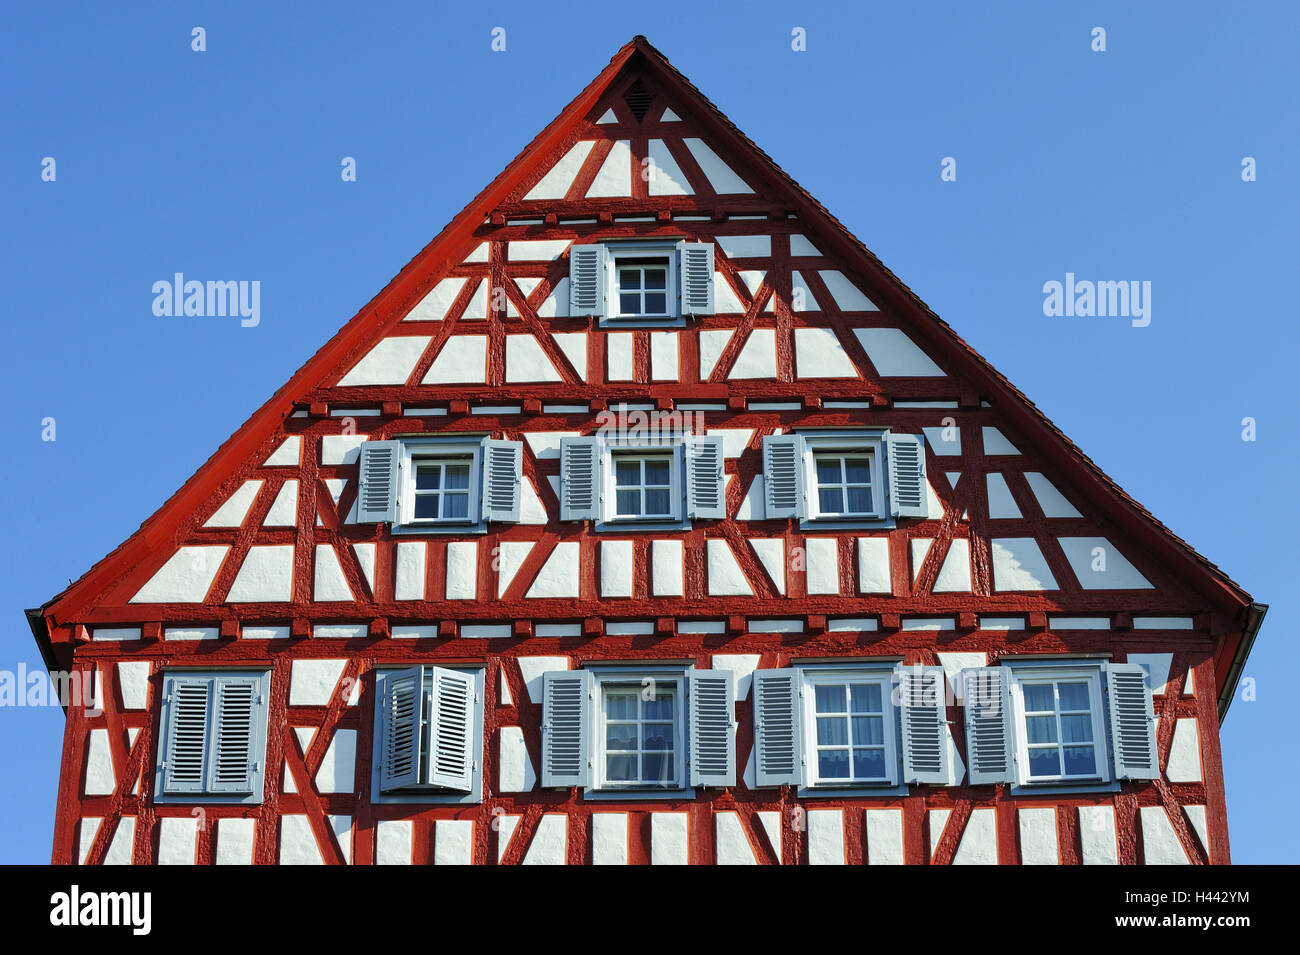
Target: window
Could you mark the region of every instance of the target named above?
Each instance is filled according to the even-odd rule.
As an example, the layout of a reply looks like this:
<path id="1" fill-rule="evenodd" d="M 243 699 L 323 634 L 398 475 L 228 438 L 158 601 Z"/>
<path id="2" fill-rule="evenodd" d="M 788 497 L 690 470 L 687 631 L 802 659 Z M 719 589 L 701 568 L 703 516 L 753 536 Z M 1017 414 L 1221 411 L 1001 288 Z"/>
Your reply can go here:
<path id="1" fill-rule="evenodd" d="M 360 451 L 357 521 L 361 523 L 389 522 L 397 532 L 445 533 L 485 531 L 487 522 L 517 522 L 520 517 L 522 470 L 522 443 L 491 439 L 478 435 L 438 435 L 362 443 Z"/>
<path id="2" fill-rule="evenodd" d="M 894 735 L 889 702 L 889 673 L 874 676 L 858 673 L 853 675 L 825 674 L 806 677 L 805 699 L 811 710 L 809 724 L 811 728 L 809 778 L 809 785 L 830 785 L 895 783 Z"/>
<path id="3" fill-rule="evenodd" d="M 627 798 L 687 794 L 688 787 L 736 785 L 735 726 L 735 685 L 731 670 L 696 670 L 678 666 L 632 667 L 611 665 L 573 671 L 548 671 L 543 675 L 542 786 L 549 788 L 581 787 L 589 798 Z"/>
<path id="4" fill-rule="evenodd" d="M 155 792 L 155 802 L 188 801 L 261 803 L 265 765 L 267 696 L 269 691 L 270 672 L 210 671 L 171 671 L 164 675 Z"/>
<path id="5" fill-rule="evenodd" d="M 763 442 L 766 515 L 769 519 L 798 518 L 807 529 L 834 522 L 842 526 L 892 526 L 893 517 L 927 517 L 924 445 L 919 435 L 896 434 L 881 430 L 811 432 L 765 437 Z"/>
<path id="6" fill-rule="evenodd" d="M 686 316 L 713 314 L 713 243 L 692 243 L 684 241 L 612 241 L 603 243 L 573 245 L 570 250 L 570 314 L 574 316 L 595 315 L 602 326 L 682 326 Z"/>
<path id="7" fill-rule="evenodd" d="M 717 519 L 727 516 L 721 437 L 667 433 L 653 438 L 615 433 L 584 437 L 567 437 L 561 440 L 561 521 L 593 520 L 596 531 L 638 529 L 652 530 L 687 529 L 692 519 Z"/>
<path id="8" fill-rule="evenodd" d="M 1044 786 L 1113 787 L 1112 780 L 1158 778 L 1152 697 L 1145 670 L 1140 665 L 1084 661 L 1020 661 L 1002 666 L 972 669 L 963 672 L 963 694 L 969 767 L 971 783 L 1010 783 L 1028 790 Z"/>
<path id="9" fill-rule="evenodd" d="M 376 672 L 376 702 L 372 790 L 379 802 L 481 802 L 481 762 L 483 731 L 483 669 L 461 669 L 424 665 L 397 669 L 381 669 Z"/>

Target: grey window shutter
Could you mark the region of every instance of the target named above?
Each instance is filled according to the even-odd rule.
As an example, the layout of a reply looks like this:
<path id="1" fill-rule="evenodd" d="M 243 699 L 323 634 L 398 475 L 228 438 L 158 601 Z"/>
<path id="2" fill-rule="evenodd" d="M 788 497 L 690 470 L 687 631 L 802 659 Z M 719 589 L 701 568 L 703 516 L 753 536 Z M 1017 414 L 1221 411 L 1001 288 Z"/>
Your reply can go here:
<path id="1" fill-rule="evenodd" d="M 401 670 L 384 673 L 382 693 L 382 748 L 380 790 L 386 792 L 414 785 L 420 781 L 420 746 L 425 716 L 422 667 L 416 666 Z"/>
<path id="2" fill-rule="evenodd" d="M 600 501 L 600 479 L 598 443 L 596 437 L 566 437 L 561 440 L 561 472 L 560 477 L 561 521 L 596 520 Z"/>
<path id="3" fill-rule="evenodd" d="M 692 243 L 684 242 L 677 243 L 680 308 L 682 316 L 712 315 L 714 311 L 714 292 L 713 285 L 714 263 L 714 248 L 712 242 Z"/>
<path id="4" fill-rule="evenodd" d="M 896 516 L 909 517 L 926 517 L 928 513 L 925 473 L 925 450 L 921 437 L 916 435 L 891 433 L 887 437 L 887 455 L 889 471 L 891 513 Z"/>
<path id="5" fill-rule="evenodd" d="M 431 667 L 433 685 L 428 704 L 429 747 L 427 781 L 433 785 L 465 792 L 472 791 L 475 762 L 473 748 L 475 705 L 477 705 L 474 674 L 437 667 Z"/>
<path id="6" fill-rule="evenodd" d="M 799 689 L 800 677 L 796 669 L 757 669 L 753 678 L 756 758 L 756 784 L 760 786 L 799 785 L 802 780 L 802 750 Z"/>
<path id="7" fill-rule="evenodd" d="M 947 693 L 944 667 L 932 666 L 898 668 L 900 721 L 902 731 L 903 779 L 905 783 L 945 784 L 949 781 L 950 767 L 946 714 Z"/>
<path id="8" fill-rule="evenodd" d="M 359 523 L 395 522 L 397 518 L 397 478 L 400 453 L 400 442 L 394 441 L 365 442 L 361 445 L 359 459 L 359 472 L 360 480 L 357 501 L 357 519 Z"/>
<path id="9" fill-rule="evenodd" d="M 542 786 L 548 788 L 589 786 L 590 766 L 593 678 L 589 671 L 547 671 L 543 675 L 542 768 Z"/>
<path id="10" fill-rule="evenodd" d="M 763 466 L 766 502 L 766 515 L 767 519 L 800 518 L 805 515 L 804 500 L 804 442 L 800 435 L 774 435 L 763 438 Z"/>
<path id="11" fill-rule="evenodd" d="M 734 725 L 735 700 L 734 675 L 731 670 L 696 670 L 689 673 L 690 786 L 734 786 L 736 781 L 736 755 Z"/>
<path id="12" fill-rule="evenodd" d="M 722 438 L 718 436 L 698 436 L 692 435 L 687 437 L 685 448 L 686 462 L 687 507 L 688 517 L 706 519 L 722 519 L 726 517 L 726 509 Z"/>
<path id="13" fill-rule="evenodd" d="M 482 515 L 484 520 L 500 522 L 518 522 L 520 517 L 522 466 L 522 442 L 486 439 L 483 443 Z"/>
<path id="14" fill-rule="evenodd" d="M 261 763 L 264 757 L 261 728 L 265 724 L 262 715 L 266 702 L 262 676 L 256 675 L 231 675 L 214 678 L 212 732 L 209 791 L 213 793 L 253 793 L 261 774 Z"/>
<path id="15" fill-rule="evenodd" d="M 972 785 L 1014 781 L 1014 763 L 1008 671 L 1004 667 L 971 668 L 963 671 L 963 695 L 969 778 Z"/>
<path id="16" fill-rule="evenodd" d="M 164 689 L 165 724 L 166 742 L 163 751 L 162 791 L 166 794 L 195 794 L 203 792 L 205 786 L 209 731 L 208 715 L 212 681 L 206 678 L 175 676 L 168 675 L 165 680 Z"/>
<path id="17" fill-rule="evenodd" d="M 1146 670 L 1139 664 L 1106 664 L 1112 743 L 1117 779 L 1159 779 L 1159 772 L 1152 693 L 1148 683 Z"/>
<path id="18" fill-rule="evenodd" d="M 605 246 L 600 244 L 574 245 L 570 247 L 569 259 L 570 273 L 570 315 L 575 317 L 588 316 L 602 317 L 605 313 L 606 260 L 607 255 Z"/>

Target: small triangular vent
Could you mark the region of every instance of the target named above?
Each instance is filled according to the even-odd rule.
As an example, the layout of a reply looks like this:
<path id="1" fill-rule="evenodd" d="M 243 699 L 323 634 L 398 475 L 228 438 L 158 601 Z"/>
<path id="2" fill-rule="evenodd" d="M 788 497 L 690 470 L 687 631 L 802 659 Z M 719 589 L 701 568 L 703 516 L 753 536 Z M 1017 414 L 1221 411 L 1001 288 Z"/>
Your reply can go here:
<path id="1" fill-rule="evenodd" d="M 654 94 L 643 86 L 639 77 L 625 92 L 623 96 L 624 100 L 635 117 L 638 123 L 642 122 L 654 98 Z"/>

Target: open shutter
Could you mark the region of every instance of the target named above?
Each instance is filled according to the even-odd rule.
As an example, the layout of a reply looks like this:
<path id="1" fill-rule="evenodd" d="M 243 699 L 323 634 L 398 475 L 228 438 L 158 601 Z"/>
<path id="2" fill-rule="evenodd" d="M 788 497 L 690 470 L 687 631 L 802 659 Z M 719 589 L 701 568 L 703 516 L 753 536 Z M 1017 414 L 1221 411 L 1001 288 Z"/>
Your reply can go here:
<path id="1" fill-rule="evenodd" d="M 522 467 L 522 442 L 486 439 L 483 443 L 482 518 L 487 521 L 508 522 L 518 522 L 520 518 Z"/>
<path id="2" fill-rule="evenodd" d="M 714 311 L 713 275 L 714 271 L 714 250 L 712 242 L 692 243 L 684 242 L 677 243 L 680 298 L 680 309 L 683 316 L 713 315 Z"/>
<path id="3" fill-rule="evenodd" d="M 262 677 L 257 675 L 219 676 L 214 681 L 212 732 L 209 790 L 214 793 L 254 793 L 256 781 L 261 777 L 261 764 L 264 754 L 260 752 L 262 713 L 266 703 Z"/>
<path id="4" fill-rule="evenodd" d="M 570 273 L 570 315 L 574 317 L 592 316 L 603 317 L 605 312 L 606 247 L 600 244 L 574 245 L 570 247 L 569 259 Z"/>
<path id="5" fill-rule="evenodd" d="M 427 782 L 433 785 L 468 793 L 473 787 L 474 760 L 473 745 L 476 698 L 474 674 L 437 667 L 431 667 L 433 685 L 428 704 L 429 748 Z"/>
<path id="6" fill-rule="evenodd" d="M 917 435 L 891 433 L 887 437 L 887 455 L 889 470 L 891 513 L 896 516 L 909 517 L 926 517 L 928 512 L 926 493 L 925 468 L 925 451 L 922 439 Z"/>
<path id="7" fill-rule="evenodd" d="M 804 442 L 800 435 L 774 435 L 763 438 L 763 467 L 766 498 L 766 517 L 770 519 L 803 517 L 805 513 L 804 502 Z"/>
<path id="8" fill-rule="evenodd" d="M 692 435 L 687 437 L 685 446 L 686 464 L 687 507 L 688 518 L 721 519 L 726 518 L 725 484 L 723 466 L 723 451 L 722 438 L 718 436 L 698 436 Z"/>
<path id="9" fill-rule="evenodd" d="M 205 758 L 208 742 L 208 718 L 211 683 L 210 679 L 169 676 L 165 679 L 164 700 L 166 715 L 162 791 L 166 794 L 195 794 L 203 792 L 205 784 Z"/>
<path id="10" fill-rule="evenodd" d="M 589 764 L 593 679 L 589 671 L 546 671 L 543 675 L 542 768 L 542 786 L 548 788 L 589 786 L 590 772 Z"/>
<path id="11" fill-rule="evenodd" d="M 1159 771 L 1152 694 L 1145 669 L 1139 664 L 1111 664 L 1106 665 L 1109 710 L 1114 757 L 1117 779 L 1159 779 Z"/>
<path id="12" fill-rule="evenodd" d="M 944 667 L 919 666 L 898 668 L 900 718 L 902 733 L 903 779 L 905 783 L 945 784 L 949 781 L 950 767 L 946 713 L 946 683 Z"/>
<path id="13" fill-rule="evenodd" d="M 375 442 L 365 442 L 360 446 L 359 467 L 360 480 L 357 501 L 357 519 L 359 523 L 395 522 L 397 518 L 397 479 L 400 443 L 396 441 L 379 441 Z"/>
<path id="14" fill-rule="evenodd" d="M 414 785 L 420 781 L 420 743 L 425 716 L 423 701 L 423 667 L 417 666 L 402 670 L 384 673 L 381 709 L 383 724 L 380 790 L 386 792 Z"/>
<path id="15" fill-rule="evenodd" d="M 800 724 L 799 673 L 794 669 L 757 669 L 753 677 L 756 763 L 756 785 L 761 786 L 797 785 L 801 783 L 802 763 Z"/>
<path id="16" fill-rule="evenodd" d="M 597 439 L 593 437 L 566 437 L 561 440 L 561 470 L 560 479 L 561 521 L 596 520 L 599 504 L 599 460 Z"/>
<path id="17" fill-rule="evenodd" d="M 1014 764 L 1008 672 L 1004 667 L 971 668 L 963 671 L 963 696 L 969 777 L 971 785 L 1014 781 Z"/>
<path id="18" fill-rule="evenodd" d="M 698 670 L 689 672 L 690 718 L 690 786 L 734 786 L 736 782 L 736 755 L 734 721 L 735 702 L 734 675 L 731 670 Z"/>

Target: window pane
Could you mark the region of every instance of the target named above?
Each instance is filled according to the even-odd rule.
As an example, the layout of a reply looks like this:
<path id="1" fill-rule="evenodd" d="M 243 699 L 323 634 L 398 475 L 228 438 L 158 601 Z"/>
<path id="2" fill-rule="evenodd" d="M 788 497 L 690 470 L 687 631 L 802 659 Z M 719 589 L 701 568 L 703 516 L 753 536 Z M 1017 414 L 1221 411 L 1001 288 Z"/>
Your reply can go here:
<path id="1" fill-rule="evenodd" d="M 1062 743 L 1092 742 L 1092 721 L 1090 715 L 1061 716 Z"/>
<path id="2" fill-rule="evenodd" d="M 824 779 L 849 779 L 849 759 L 847 750 L 821 751 L 818 755 L 818 772 L 820 777 Z"/>
<path id="3" fill-rule="evenodd" d="M 616 492 L 616 514 L 626 516 L 636 516 L 640 514 L 640 492 L 636 490 L 626 491 L 621 490 Z"/>
<path id="4" fill-rule="evenodd" d="M 815 689 L 816 711 L 820 713 L 831 712 L 846 712 L 845 701 L 846 697 L 844 685 L 818 685 Z"/>
<path id="5" fill-rule="evenodd" d="M 847 721 L 842 717 L 817 717 L 817 744 L 822 745 L 848 745 L 847 728 Z"/>
<path id="6" fill-rule="evenodd" d="M 870 484 L 870 469 L 869 462 L 864 459 L 848 459 L 845 463 L 846 468 L 847 482 L 857 484 Z"/>
<path id="7" fill-rule="evenodd" d="M 459 464 L 457 465 L 449 465 L 446 469 L 445 486 L 450 489 L 457 489 L 461 490 L 468 489 L 470 468 L 467 464 L 463 465 Z"/>
<path id="8" fill-rule="evenodd" d="M 853 717 L 853 743 L 860 744 L 883 745 L 883 722 L 880 716 L 869 716 L 867 717 Z"/>
<path id="9" fill-rule="evenodd" d="M 606 710 L 606 719 L 611 720 L 635 720 L 637 716 L 637 697 L 635 693 L 627 692 L 607 693 L 605 698 Z"/>
<path id="10" fill-rule="evenodd" d="M 1067 775 L 1096 775 L 1095 753 L 1093 747 L 1088 747 L 1066 747 L 1064 751 L 1065 771 Z"/>
<path id="11" fill-rule="evenodd" d="M 606 775 L 608 779 L 615 781 L 628 781 L 635 780 L 636 774 L 637 757 L 633 755 L 607 756 L 606 769 Z"/>
<path id="12" fill-rule="evenodd" d="M 650 292 L 645 294 L 645 312 L 648 314 L 662 314 L 666 312 L 666 297 L 664 293 L 660 292 Z"/>
<path id="13" fill-rule="evenodd" d="M 645 495 L 645 514 L 650 515 L 669 515 L 671 511 L 669 490 L 665 489 L 659 490 L 646 490 Z"/>
<path id="14" fill-rule="evenodd" d="M 439 501 L 438 495 L 417 495 L 415 501 L 415 515 L 417 519 L 428 519 L 439 517 L 438 511 Z"/>
<path id="15" fill-rule="evenodd" d="M 637 290 L 641 288 L 640 279 L 640 270 L 636 269 L 625 269 L 619 271 L 620 281 L 620 290 Z"/>
<path id="16" fill-rule="evenodd" d="M 672 720 L 674 715 L 674 695 L 668 691 L 660 690 L 655 694 L 653 699 L 648 699 L 643 702 L 643 720 Z"/>
<path id="17" fill-rule="evenodd" d="M 843 513 L 843 496 L 840 488 L 820 488 L 818 492 L 819 498 L 819 510 L 824 513 Z"/>
<path id="18" fill-rule="evenodd" d="M 644 782 L 667 782 L 672 779 L 674 758 L 668 754 L 645 754 L 642 758 L 642 777 Z"/>
<path id="19" fill-rule="evenodd" d="M 1060 775 L 1060 763 L 1057 749 L 1053 747 L 1044 749 L 1033 749 L 1029 750 L 1030 776 L 1055 776 Z"/>
<path id="20" fill-rule="evenodd" d="M 636 750 L 636 726 L 631 724 L 606 725 L 606 747 L 610 750 Z"/>
<path id="21" fill-rule="evenodd" d="M 615 461 L 615 477 L 616 485 L 622 487 L 632 487 L 640 485 L 640 462 L 635 460 Z"/>
<path id="22" fill-rule="evenodd" d="M 1028 743 L 1057 743 L 1056 732 L 1056 717 L 1048 716 L 1041 717 L 1028 717 L 1026 721 L 1028 738 Z"/>
<path id="23" fill-rule="evenodd" d="M 848 491 L 848 511 L 855 513 L 869 513 L 872 509 L 870 489 L 865 487 L 850 487 Z"/>
<path id="24" fill-rule="evenodd" d="M 620 295 L 619 299 L 620 303 L 620 313 L 627 315 L 635 315 L 641 313 L 640 300 L 639 294 L 635 293 L 629 294 L 625 293 Z"/>
<path id="25" fill-rule="evenodd" d="M 443 518 L 464 518 L 468 516 L 468 494 L 444 492 Z"/>
<path id="26" fill-rule="evenodd" d="M 649 486 L 654 485 L 665 486 L 670 483 L 670 464 L 668 459 L 650 459 L 645 462 L 645 483 Z"/>
<path id="27" fill-rule="evenodd" d="M 1089 688 L 1087 683 L 1072 683 L 1058 683 L 1061 711 L 1085 711 L 1090 709 L 1089 700 Z"/>
<path id="28" fill-rule="evenodd" d="M 1053 689 L 1052 684 L 1028 684 L 1023 687 L 1026 712 L 1055 712 Z"/>
<path id="29" fill-rule="evenodd" d="M 819 484 L 836 484 L 841 482 L 841 466 L 839 458 L 817 458 L 816 463 L 817 480 Z"/>
<path id="30" fill-rule="evenodd" d="M 879 684 L 855 684 L 850 687 L 852 709 L 853 713 L 882 713 L 882 705 L 881 701 L 882 689 Z"/>
<path id="31" fill-rule="evenodd" d="M 660 269 L 647 269 L 644 273 L 644 280 L 645 288 L 649 290 L 662 290 L 666 288 L 666 269 L 658 268 Z"/>
<path id="32" fill-rule="evenodd" d="M 884 752 L 880 749 L 855 749 L 853 754 L 854 778 L 877 779 L 886 778 Z"/>
<path id="33" fill-rule="evenodd" d="M 416 470 L 416 490 L 425 490 L 438 489 L 440 485 L 441 468 L 437 467 L 418 467 Z"/>
<path id="34" fill-rule="evenodd" d="M 673 734 L 671 724 L 652 723 L 644 725 L 643 734 L 643 749 L 653 751 L 673 751 Z"/>

